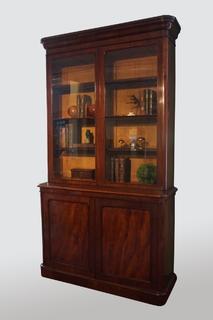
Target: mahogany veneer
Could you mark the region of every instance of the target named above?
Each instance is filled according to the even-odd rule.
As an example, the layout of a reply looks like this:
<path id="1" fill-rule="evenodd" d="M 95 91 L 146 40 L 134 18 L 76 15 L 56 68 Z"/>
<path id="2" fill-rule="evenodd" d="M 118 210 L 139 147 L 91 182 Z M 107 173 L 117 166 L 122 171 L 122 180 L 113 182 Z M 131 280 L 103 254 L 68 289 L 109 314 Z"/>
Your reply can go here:
<path id="1" fill-rule="evenodd" d="M 166 302 L 176 280 L 174 269 L 174 201 L 176 190 L 174 186 L 174 119 L 175 97 L 175 41 L 181 29 L 175 17 L 163 16 L 127 23 L 51 37 L 43 38 L 42 42 L 47 52 L 47 94 L 48 116 L 48 182 L 39 185 L 41 193 L 43 245 L 43 262 L 41 266 L 42 276 L 79 285 L 98 290 L 157 305 L 161 305 Z M 152 155 L 156 158 L 157 168 L 157 180 L 156 184 L 122 183 L 114 183 L 107 178 L 106 161 L 108 154 L 106 150 L 105 121 L 110 115 L 105 118 L 105 94 L 104 57 L 106 52 L 135 47 L 154 48 L 158 60 L 157 77 L 154 79 L 158 97 L 158 111 L 157 115 L 139 117 L 134 120 L 124 116 L 121 123 L 136 124 L 141 121 L 147 125 L 157 125 L 157 146 Z M 95 119 L 90 119 L 89 126 L 96 125 L 95 144 L 90 156 L 95 156 L 95 179 L 74 179 L 63 176 L 61 157 L 66 154 L 56 148 L 54 123 L 64 116 L 55 112 L 60 99 L 54 96 L 53 86 L 64 94 L 69 93 L 69 86 L 57 84 L 53 78 L 52 68 L 55 60 L 62 61 L 74 56 L 91 53 L 95 55 L 96 109 Z M 133 157 L 144 157 L 144 153 L 137 151 Z M 89 85 L 87 92 L 94 89 L 94 85 Z M 141 86 L 153 85 L 151 80 Z M 87 151 L 81 150 L 80 158 Z M 114 122 L 119 121 L 119 116 L 115 117 Z M 75 148 L 75 154 L 79 155 L 79 150 Z M 135 87 L 132 80 L 130 88 Z M 87 120 L 81 119 L 82 124 Z"/>

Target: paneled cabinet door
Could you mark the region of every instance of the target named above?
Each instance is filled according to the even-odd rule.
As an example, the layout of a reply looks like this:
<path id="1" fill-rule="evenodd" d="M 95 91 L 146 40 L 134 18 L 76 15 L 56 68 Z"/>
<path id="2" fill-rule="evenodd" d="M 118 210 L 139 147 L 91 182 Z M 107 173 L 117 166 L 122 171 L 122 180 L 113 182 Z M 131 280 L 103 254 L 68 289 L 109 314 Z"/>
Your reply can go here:
<path id="1" fill-rule="evenodd" d="M 85 274 L 91 274 L 93 271 L 94 260 L 92 255 L 94 251 L 90 249 L 92 245 L 92 236 L 93 234 L 92 229 L 94 224 L 93 221 L 93 202 L 85 197 L 80 197 L 44 194 L 43 193 L 42 198 L 43 237 L 44 247 L 44 264 L 62 271 L 75 272 Z"/>
<path id="2" fill-rule="evenodd" d="M 122 201 L 124 200 L 97 200 L 96 207 L 96 229 L 97 233 L 96 246 L 96 273 L 99 278 L 120 283 L 132 285 L 141 283 L 143 286 L 147 284 L 149 287 L 151 280 L 151 250 L 152 246 L 151 227 L 151 209 L 146 205 L 144 205 L 140 202 Z"/>

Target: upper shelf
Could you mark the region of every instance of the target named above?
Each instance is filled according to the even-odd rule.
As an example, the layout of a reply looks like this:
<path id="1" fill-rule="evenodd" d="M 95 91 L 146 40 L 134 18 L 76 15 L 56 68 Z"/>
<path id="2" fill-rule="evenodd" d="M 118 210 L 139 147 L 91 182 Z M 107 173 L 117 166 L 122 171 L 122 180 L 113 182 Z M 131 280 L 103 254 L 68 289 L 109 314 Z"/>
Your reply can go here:
<path id="1" fill-rule="evenodd" d="M 157 77 L 145 77 L 141 78 L 135 78 L 123 79 L 107 81 L 105 83 L 107 88 L 118 89 L 132 88 L 145 87 L 143 88 L 150 87 L 156 87 L 157 85 Z"/>
<path id="2" fill-rule="evenodd" d="M 55 156 L 62 156 L 60 155 L 68 156 L 72 155 L 73 156 L 77 156 L 94 157 L 95 155 L 95 144 L 75 144 L 71 147 L 69 147 L 57 148 L 55 151 Z"/>
<path id="3" fill-rule="evenodd" d="M 139 78 L 125 79 L 106 81 L 105 84 L 107 88 L 118 89 L 132 88 L 145 87 L 143 88 L 150 87 L 156 87 L 157 85 L 157 77 L 145 77 L 143 78 Z M 82 93 L 80 92 L 94 92 L 95 90 L 95 83 L 93 82 L 90 82 L 86 83 L 80 83 L 77 88 L 74 84 L 73 86 L 69 84 L 53 84 L 52 88 L 54 93 L 59 94 Z"/>
<path id="4" fill-rule="evenodd" d="M 157 115 L 155 114 L 153 115 L 147 115 L 123 116 L 106 116 L 106 119 L 111 122 L 117 126 L 125 124 L 134 124 L 149 123 L 153 123 L 153 124 L 157 123 Z"/>
<path id="5" fill-rule="evenodd" d="M 145 158 L 156 158 L 157 156 L 157 149 L 153 148 L 148 148 L 145 150 L 131 150 L 128 148 L 108 148 L 106 149 L 109 154 L 113 156 L 117 156 L 121 155 L 124 156 L 128 156 L 132 158 L 136 158 L 140 157 Z"/>
<path id="6" fill-rule="evenodd" d="M 71 84 L 56 84 L 52 85 L 53 92 L 57 94 L 65 94 L 87 92 L 94 92 L 95 90 L 95 83 L 93 82 L 90 82 L 86 83 L 80 83 L 78 86 L 78 87 L 70 85 Z"/>
<path id="7" fill-rule="evenodd" d="M 91 126 L 95 126 L 95 118 L 88 118 L 90 117 L 84 118 L 59 118 L 61 117 L 53 119 L 57 124 L 62 126 L 66 124 L 67 123 L 78 123 L 81 127 L 82 125 Z"/>

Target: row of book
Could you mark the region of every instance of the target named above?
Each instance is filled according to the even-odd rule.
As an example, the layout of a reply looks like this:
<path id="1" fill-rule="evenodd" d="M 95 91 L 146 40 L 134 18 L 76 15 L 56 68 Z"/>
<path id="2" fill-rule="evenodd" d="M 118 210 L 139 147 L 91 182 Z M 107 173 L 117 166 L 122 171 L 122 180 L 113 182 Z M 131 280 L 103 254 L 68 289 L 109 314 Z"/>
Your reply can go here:
<path id="1" fill-rule="evenodd" d="M 78 118 L 82 118 L 90 116 L 90 111 L 88 107 L 89 106 L 92 104 L 92 100 L 90 96 L 88 95 L 77 95 L 76 100 L 76 106 L 77 110 L 76 111 L 76 115 Z"/>
<path id="2" fill-rule="evenodd" d="M 56 133 L 57 137 L 56 142 L 57 140 L 57 145 L 58 149 L 67 148 L 71 148 L 76 141 L 76 137 L 74 135 L 75 132 L 73 123 L 68 123 L 63 126 L 58 126 L 56 129 Z"/>
<path id="3" fill-rule="evenodd" d="M 155 91 L 151 89 L 144 89 L 143 94 L 143 103 L 144 111 L 146 115 L 150 115 L 157 114 L 157 95 L 156 91 Z"/>
<path id="4" fill-rule="evenodd" d="M 111 181 L 118 182 L 130 182 L 131 174 L 131 160 L 128 158 L 121 157 L 117 158 L 113 157 L 111 159 Z"/>

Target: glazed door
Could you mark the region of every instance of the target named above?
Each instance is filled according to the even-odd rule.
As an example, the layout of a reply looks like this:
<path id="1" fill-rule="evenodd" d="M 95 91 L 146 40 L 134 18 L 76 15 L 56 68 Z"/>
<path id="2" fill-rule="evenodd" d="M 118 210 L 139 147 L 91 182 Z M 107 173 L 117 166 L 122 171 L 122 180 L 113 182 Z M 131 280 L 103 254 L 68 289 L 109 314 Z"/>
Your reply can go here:
<path id="1" fill-rule="evenodd" d="M 143 45 L 138 45 L 134 46 L 104 49 L 104 74 L 103 85 L 105 89 L 104 103 L 105 107 L 104 115 L 105 119 L 105 183 L 113 185 L 118 183 L 128 188 L 149 187 L 154 187 L 160 184 L 159 178 L 160 174 L 160 143 L 159 134 L 161 134 L 159 124 L 160 120 L 160 109 L 162 89 L 159 84 L 159 49 L 157 44 Z"/>
<path id="2" fill-rule="evenodd" d="M 146 205 L 138 202 L 115 200 L 97 200 L 96 207 L 96 237 L 96 273 L 99 278 L 124 284 L 132 285 L 141 283 L 149 285 L 152 277 L 151 263 L 152 257 L 152 238 L 151 234 L 152 216 L 152 209 Z"/>
<path id="3" fill-rule="evenodd" d="M 95 117 L 96 105 L 96 101 L 95 52 L 81 53 L 78 54 L 71 54 L 63 57 L 49 58 L 48 62 L 49 74 L 49 115 L 50 120 L 49 137 L 49 168 L 50 180 L 68 182 L 94 182 L 96 178 L 96 122 Z"/>
<path id="4" fill-rule="evenodd" d="M 42 208 L 43 230 L 44 264 L 57 270 L 92 275 L 94 271 L 94 259 L 92 247 L 93 246 L 94 226 L 94 218 L 93 201 L 85 197 L 79 197 L 60 195 L 42 194 Z"/>

